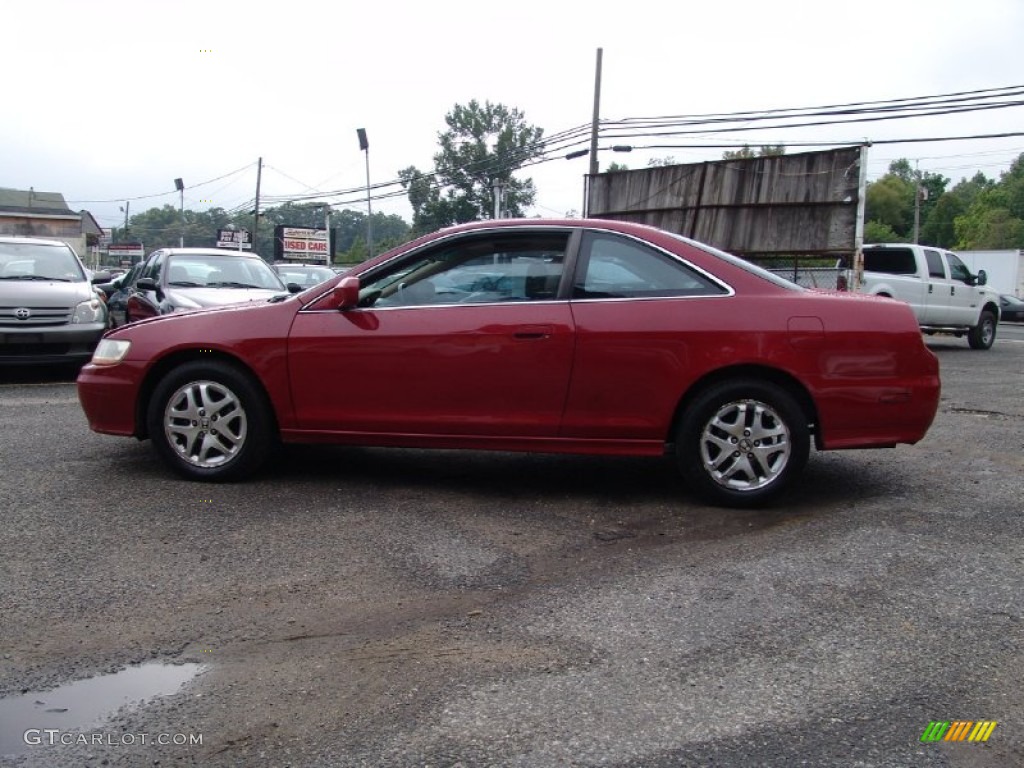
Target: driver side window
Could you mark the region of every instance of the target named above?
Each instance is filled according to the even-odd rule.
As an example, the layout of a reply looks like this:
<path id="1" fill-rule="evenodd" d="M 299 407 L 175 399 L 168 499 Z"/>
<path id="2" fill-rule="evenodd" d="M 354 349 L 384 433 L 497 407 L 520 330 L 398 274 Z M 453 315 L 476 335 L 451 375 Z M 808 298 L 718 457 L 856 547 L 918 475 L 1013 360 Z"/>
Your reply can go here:
<path id="1" fill-rule="evenodd" d="M 359 305 L 364 307 L 389 308 L 431 305 L 472 304 L 550 300 L 558 298 L 569 236 L 566 232 L 504 233 L 464 236 L 406 258 L 395 264 L 387 265 L 361 282 Z"/>
<path id="2" fill-rule="evenodd" d="M 969 284 L 971 283 L 972 275 L 964 263 L 956 256 L 952 254 L 947 254 L 947 259 L 949 266 L 951 279 L 957 280 Z"/>

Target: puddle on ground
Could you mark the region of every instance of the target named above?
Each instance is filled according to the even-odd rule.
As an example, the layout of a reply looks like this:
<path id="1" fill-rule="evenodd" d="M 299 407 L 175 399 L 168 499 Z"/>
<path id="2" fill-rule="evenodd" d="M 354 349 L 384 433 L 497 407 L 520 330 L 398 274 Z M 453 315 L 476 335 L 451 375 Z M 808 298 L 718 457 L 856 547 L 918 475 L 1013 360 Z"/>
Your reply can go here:
<path id="1" fill-rule="evenodd" d="M 178 665 L 154 662 L 128 668 L 119 672 L 73 682 L 45 692 L 32 692 L 0 699 L 0 755 L 10 755 L 24 752 L 29 748 L 24 739 L 25 732 L 31 729 L 52 729 L 77 732 L 96 724 L 117 712 L 121 707 L 131 703 L 140 704 L 152 698 L 176 693 L 184 683 L 194 678 L 203 668 L 202 664 L 191 663 Z"/>

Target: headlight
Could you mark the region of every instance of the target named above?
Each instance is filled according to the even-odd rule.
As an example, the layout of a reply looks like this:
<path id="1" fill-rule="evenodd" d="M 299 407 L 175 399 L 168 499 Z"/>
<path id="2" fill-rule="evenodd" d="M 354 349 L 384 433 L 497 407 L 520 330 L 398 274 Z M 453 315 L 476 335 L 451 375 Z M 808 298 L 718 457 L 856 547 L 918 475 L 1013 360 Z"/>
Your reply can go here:
<path id="1" fill-rule="evenodd" d="M 130 341 L 118 339 L 101 339 L 94 352 L 91 362 L 96 365 L 115 365 L 121 362 L 127 354 L 131 345 Z"/>
<path id="2" fill-rule="evenodd" d="M 97 298 L 94 298 L 78 304 L 71 319 L 72 324 L 89 323 L 98 323 L 106 321 L 106 308 L 104 303 Z"/>

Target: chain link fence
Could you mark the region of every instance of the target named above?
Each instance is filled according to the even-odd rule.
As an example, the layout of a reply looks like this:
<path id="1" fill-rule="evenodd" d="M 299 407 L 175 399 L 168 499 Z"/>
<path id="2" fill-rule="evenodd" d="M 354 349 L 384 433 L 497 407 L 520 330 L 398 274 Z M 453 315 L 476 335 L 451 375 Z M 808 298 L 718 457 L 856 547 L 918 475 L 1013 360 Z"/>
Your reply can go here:
<path id="1" fill-rule="evenodd" d="M 827 290 L 847 290 L 846 269 L 838 267 L 790 267 L 786 268 L 768 267 L 771 272 L 804 287 Z"/>
<path id="2" fill-rule="evenodd" d="M 825 258 L 821 257 L 795 258 L 790 256 L 777 258 L 763 257 L 750 257 L 750 261 L 779 276 L 806 288 L 824 290 L 848 290 L 849 269 L 844 258 Z"/>

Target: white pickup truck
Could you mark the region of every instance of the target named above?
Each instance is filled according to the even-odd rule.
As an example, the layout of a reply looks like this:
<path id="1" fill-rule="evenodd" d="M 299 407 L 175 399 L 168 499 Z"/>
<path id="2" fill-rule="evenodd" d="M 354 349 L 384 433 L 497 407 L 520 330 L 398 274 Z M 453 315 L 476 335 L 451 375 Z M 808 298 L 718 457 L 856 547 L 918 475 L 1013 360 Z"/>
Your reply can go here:
<path id="1" fill-rule="evenodd" d="M 913 244 L 879 244 L 863 246 L 864 264 L 863 278 L 856 290 L 868 294 L 891 297 L 909 303 L 924 333 L 951 333 L 959 337 L 966 335 L 972 349 L 989 349 L 995 340 L 1000 308 L 998 293 L 987 286 L 984 269 L 975 276 L 954 253 L 938 248 Z"/>

